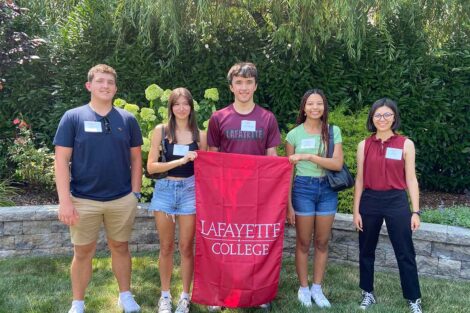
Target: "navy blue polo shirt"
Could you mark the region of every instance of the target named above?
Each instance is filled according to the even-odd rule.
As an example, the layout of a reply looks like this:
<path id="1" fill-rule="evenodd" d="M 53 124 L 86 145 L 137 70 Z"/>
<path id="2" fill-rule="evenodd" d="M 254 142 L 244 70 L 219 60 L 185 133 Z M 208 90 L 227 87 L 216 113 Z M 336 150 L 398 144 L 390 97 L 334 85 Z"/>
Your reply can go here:
<path id="1" fill-rule="evenodd" d="M 58 146 L 73 148 L 71 160 L 71 178 L 70 187 L 73 197 L 102 201 L 108 201 L 120 198 L 131 192 L 131 170 L 130 149 L 143 144 L 141 131 L 137 121 L 132 114 L 122 109 L 114 107 L 106 116 L 101 116 L 94 112 L 88 104 L 67 111 L 61 119 L 53 143 Z"/>

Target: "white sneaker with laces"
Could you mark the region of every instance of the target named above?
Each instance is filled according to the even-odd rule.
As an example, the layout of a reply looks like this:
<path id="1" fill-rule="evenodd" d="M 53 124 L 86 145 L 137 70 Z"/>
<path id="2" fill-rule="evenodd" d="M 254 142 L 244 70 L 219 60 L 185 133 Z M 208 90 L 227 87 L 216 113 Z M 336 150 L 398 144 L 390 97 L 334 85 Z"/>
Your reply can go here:
<path id="1" fill-rule="evenodd" d="M 161 297 L 158 303 L 158 313 L 171 313 L 172 311 L 172 309 L 171 298 L 167 297 Z"/>
<path id="2" fill-rule="evenodd" d="M 302 288 L 299 288 L 298 293 L 298 299 L 302 305 L 306 307 L 310 307 L 312 306 L 311 295 L 310 291 L 308 289 L 306 290 L 302 290 Z"/>
<path id="3" fill-rule="evenodd" d="M 175 311 L 175 313 L 189 313 L 190 303 L 189 299 L 183 298 L 181 298 L 178 302 L 177 307 Z"/>
<path id="4" fill-rule="evenodd" d="M 118 299 L 118 305 L 125 313 L 140 312 L 140 306 L 135 302 L 134 297 L 130 292 L 126 292 L 126 293 L 121 294 Z"/>
<path id="5" fill-rule="evenodd" d="M 329 301 L 324 295 L 322 291 L 318 291 L 314 292 L 311 292 L 311 296 L 314 301 L 318 307 L 323 308 L 330 308 L 331 306 L 331 305 Z"/>
<path id="6" fill-rule="evenodd" d="M 414 301 L 408 300 L 408 302 L 410 309 L 411 313 L 421 313 L 423 312 L 421 306 L 421 299 L 418 299 Z"/>
<path id="7" fill-rule="evenodd" d="M 222 310 L 221 306 L 207 306 L 208 311 L 211 312 L 220 312 Z"/>
<path id="8" fill-rule="evenodd" d="M 368 292 L 362 291 L 362 296 L 363 298 L 359 307 L 359 308 L 364 310 L 371 306 L 372 304 L 376 304 L 376 300 L 374 295 L 372 292 Z"/>

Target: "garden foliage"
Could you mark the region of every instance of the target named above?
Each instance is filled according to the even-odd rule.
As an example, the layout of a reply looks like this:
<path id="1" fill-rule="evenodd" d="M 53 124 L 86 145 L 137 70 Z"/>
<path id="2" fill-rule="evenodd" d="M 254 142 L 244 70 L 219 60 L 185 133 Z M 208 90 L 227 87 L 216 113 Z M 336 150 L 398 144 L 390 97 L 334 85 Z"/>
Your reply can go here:
<path id="1" fill-rule="evenodd" d="M 145 97 L 148 101 L 148 104 L 145 104 L 140 107 L 135 104 L 127 103 L 126 100 L 118 98 L 114 101 L 114 105 L 130 112 L 136 117 L 142 132 L 143 138 L 142 152 L 143 166 L 146 167 L 148 156 L 151 146 L 151 137 L 156 125 L 168 122 L 168 101 L 171 91 L 170 89 L 164 90 L 156 84 L 152 84 L 145 89 Z M 194 100 L 195 109 L 197 113 L 198 127 L 206 129 L 209 117 L 215 109 L 215 104 L 219 99 L 218 90 L 214 88 L 206 89 L 203 99 L 199 103 Z M 152 195 L 154 182 L 144 176 L 142 178 L 142 201 L 149 201 Z"/>
<path id="2" fill-rule="evenodd" d="M 85 103 L 89 97 L 83 87 L 86 71 L 96 63 L 108 63 L 118 71 L 119 97 L 134 102 L 140 109 L 148 100 L 140 92 L 156 80 L 171 89 L 181 86 L 188 87 L 196 98 L 202 98 L 205 89 L 211 86 L 221 91 L 217 108 L 224 106 L 232 99 L 225 77 L 229 67 L 236 61 L 248 60 L 257 64 L 260 74 L 255 100 L 275 113 L 283 132 L 294 122 L 301 96 L 308 89 L 315 87 L 323 89 L 333 107 L 340 107 L 346 117 L 361 116 L 374 101 L 385 96 L 398 101 L 403 123 L 402 132 L 415 142 L 420 186 L 425 189 L 459 192 L 470 188 L 470 113 L 470 10 L 468 1 L 452 0 L 410 1 L 405 0 L 383 1 L 363 0 L 348 2 L 338 0 L 323 2 L 297 0 L 285 1 L 197 1 L 29 0 L 16 2 L 31 8 L 22 18 L 28 22 L 15 24 L 16 30 L 47 38 L 48 42 L 37 50 L 38 60 L 9 69 L 4 75 L 7 81 L 0 95 L 2 121 L 10 121 L 21 113 L 35 126 L 36 138 L 50 144 L 61 115 L 68 109 Z M 345 142 L 355 146 L 362 137 L 347 138 L 348 128 L 364 127 L 360 118 L 343 127 Z M 0 130 L 7 136 L 12 133 L 6 123 Z M 2 170 L 2 176 L 8 176 L 7 170 Z"/>

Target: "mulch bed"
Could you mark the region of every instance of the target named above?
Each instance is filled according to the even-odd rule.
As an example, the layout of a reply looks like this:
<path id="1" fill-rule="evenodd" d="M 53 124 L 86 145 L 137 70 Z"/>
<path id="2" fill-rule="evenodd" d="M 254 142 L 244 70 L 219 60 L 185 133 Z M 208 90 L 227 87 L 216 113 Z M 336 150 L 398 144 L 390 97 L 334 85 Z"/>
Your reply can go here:
<path id="1" fill-rule="evenodd" d="M 439 192 L 431 191 L 433 192 L 422 191 L 420 195 L 420 207 L 435 208 L 442 204 L 446 207 L 458 205 L 470 206 L 470 193 L 464 194 L 458 194 Z M 18 195 L 13 197 L 12 200 L 18 206 L 34 205 L 57 204 L 58 202 L 56 191 L 49 191 L 27 186 L 20 186 L 18 190 Z"/>

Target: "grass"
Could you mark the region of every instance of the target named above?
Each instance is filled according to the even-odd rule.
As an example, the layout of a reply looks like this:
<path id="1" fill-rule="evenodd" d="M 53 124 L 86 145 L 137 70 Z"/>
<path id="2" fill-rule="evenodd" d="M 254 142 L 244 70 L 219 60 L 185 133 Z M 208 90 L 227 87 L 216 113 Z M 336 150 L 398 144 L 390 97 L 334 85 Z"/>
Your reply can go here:
<path id="1" fill-rule="evenodd" d="M 463 227 L 470 228 L 470 207 L 464 206 L 453 206 L 443 209 L 442 211 L 438 209 L 424 209 L 421 217 L 423 222 L 439 224 L 455 226 L 459 226 Z"/>
<path id="2" fill-rule="evenodd" d="M 0 312 L 44 313 L 53 312 L 67 312 L 71 299 L 69 272 L 70 257 L 37 257 L 29 258 L 6 259 L 0 261 Z M 322 311 L 331 313 L 344 312 L 363 312 L 356 308 L 360 299 L 358 284 L 358 268 L 350 266 L 330 264 L 325 280 L 324 291 L 333 304 L 331 309 L 321 310 L 317 308 L 303 309 L 296 300 L 298 284 L 293 259 L 288 257 L 284 262 L 281 273 L 280 288 L 271 312 L 317 312 Z M 457 313 L 469 312 L 470 300 L 470 282 L 445 280 L 421 277 L 420 281 L 423 295 L 424 312 Z M 108 313 L 119 312 L 116 305 L 117 287 L 110 265 L 110 259 L 106 256 L 99 256 L 93 260 L 93 277 L 86 296 L 87 313 L 99 312 Z M 157 261 L 154 254 L 146 253 L 133 257 L 133 291 L 139 304 L 141 304 L 143 313 L 156 312 L 157 296 L 160 292 Z M 409 311 L 402 297 L 397 273 L 376 273 L 376 293 L 379 303 L 367 312 L 401 313 Z M 177 266 L 175 268 L 172 291 L 173 296 L 177 297 L 181 290 L 181 283 Z M 233 309 L 224 311 L 225 313 L 246 312 L 264 312 L 258 309 Z M 203 306 L 192 304 L 191 312 L 207 312 Z"/>

